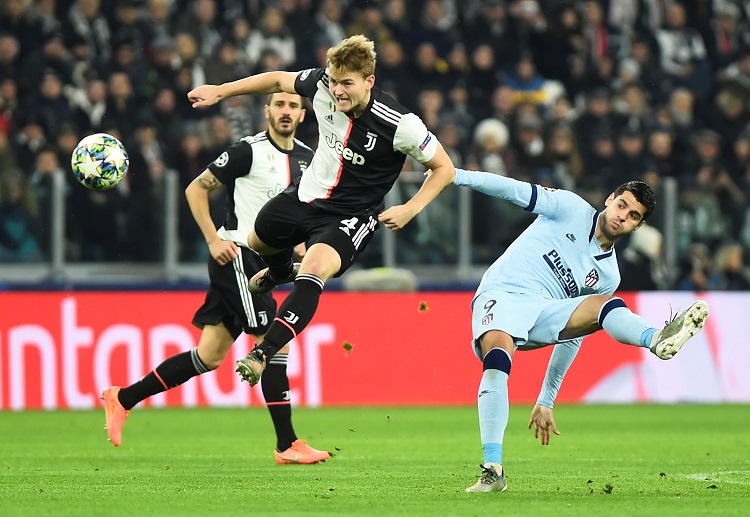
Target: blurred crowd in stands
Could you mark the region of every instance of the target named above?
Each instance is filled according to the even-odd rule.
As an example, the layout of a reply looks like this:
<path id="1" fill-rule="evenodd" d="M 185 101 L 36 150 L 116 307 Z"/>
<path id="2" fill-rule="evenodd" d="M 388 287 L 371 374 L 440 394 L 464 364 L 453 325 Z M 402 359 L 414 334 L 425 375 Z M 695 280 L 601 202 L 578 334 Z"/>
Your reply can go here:
<path id="1" fill-rule="evenodd" d="M 679 272 L 664 272 L 660 260 L 663 237 L 657 220 L 622 246 L 623 288 L 750 289 L 743 256 L 750 245 L 750 0 L 1 0 L 0 5 L 0 262 L 27 262 L 49 260 L 51 176 L 64 173 L 68 186 L 66 259 L 70 261 L 157 261 L 162 254 L 163 178 L 166 171 L 176 170 L 183 188 L 230 142 L 265 128 L 260 95 L 234 98 L 208 110 L 192 110 L 185 93 L 201 83 L 217 84 L 267 70 L 295 70 L 324 65 L 326 50 L 348 35 L 361 33 L 375 40 L 378 53 L 376 84 L 418 113 L 445 146 L 457 166 L 480 169 L 577 192 L 599 207 L 616 185 L 631 179 L 645 179 L 658 193 L 665 177 L 673 177 L 679 184 L 678 231 Z M 68 157 L 81 137 L 94 132 L 109 132 L 124 141 L 132 161 L 127 179 L 114 191 L 94 192 L 73 184 Z M 492 261 L 531 220 L 525 212 L 479 195 L 473 197 L 472 258 L 477 264 Z M 402 249 L 406 263 L 455 263 L 456 250 L 455 188 L 448 190 L 422 220 L 429 230 Z M 205 244 L 183 201 L 180 216 L 180 261 L 200 261 L 208 257 Z M 418 165 L 408 162 L 399 189 L 416 189 L 423 178 Z M 297 136 L 313 147 L 318 143 L 315 122 L 309 116 Z M 216 202 L 218 223 L 223 208 Z"/>

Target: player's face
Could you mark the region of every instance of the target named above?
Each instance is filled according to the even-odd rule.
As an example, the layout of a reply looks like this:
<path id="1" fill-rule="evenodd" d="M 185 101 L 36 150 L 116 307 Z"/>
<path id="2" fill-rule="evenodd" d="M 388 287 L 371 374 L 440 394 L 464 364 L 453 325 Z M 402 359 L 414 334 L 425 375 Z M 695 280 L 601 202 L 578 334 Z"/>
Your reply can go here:
<path id="1" fill-rule="evenodd" d="M 304 118 L 305 112 L 302 99 L 299 95 L 282 92 L 273 94 L 268 105 L 265 106 L 265 115 L 269 122 L 270 127 L 281 136 L 286 137 L 293 136 L 298 126 Z"/>
<path id="2" fill-rule="evenodd" d="M 646 212 L 646 207 L 635 199 L 634 195 L 630 191 L 626 191 L 616 197 L 612 193 L 605 203 L 607 207 L 602 214 L 599 221 L 600 230 L 607 239 L 613 242 L 626 235 L 634 231 L 644 223 L 644 216 Z"/>
<path id="3" fill-rule="evenodd" d="M 346 71 L 331 71 L 329 78 L 329 88 L 334 98 L 336 109 L 345 113 L 350 116 L 354 117 L 358 116 L 363 112 L 370 100 L 370 93 L 375 81 L 374 74 L 364 78 L 358 73 Z"/>

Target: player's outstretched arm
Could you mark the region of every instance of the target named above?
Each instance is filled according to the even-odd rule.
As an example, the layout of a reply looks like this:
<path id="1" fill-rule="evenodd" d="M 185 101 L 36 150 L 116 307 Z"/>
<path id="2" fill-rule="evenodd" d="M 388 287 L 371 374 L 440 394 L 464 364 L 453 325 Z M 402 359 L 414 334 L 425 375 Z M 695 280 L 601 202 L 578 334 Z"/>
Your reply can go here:
<path id="1" fill-rule="evenodd" d="M 455 170 L 452 161 L 442 146 L 438 144 L 437 150 L 432 159 L 423 164 L 431 170 L 418 192 L 408 201 L 402 205 L 396 205 L 387 209 L 378 216 L 379 221 L 391 230 L 398 230 L 404 227 L 434 199 L 448 185 L 454 182 Z"/>
<path id="2" fill-rule="evenodd" d="M 190 91 L 187 96 L 193 108 L 198 108 L 210 106 L 226 98 L 246 94 L 266 94 L 282 92 L 295 93 L 294 84 L 297 74 L 296 72 L 275 71 L 258 74 L 220 85 L 201 85 Z"/>
<path id="3" fill-rule="evenodd" d="M 211 256 L 221 265 L 231 262 L 239 253 L 236 244 L 231 241 L 225 241 L 220 238 L 210 214 L 209 192 L 217 189 L 223 185 L 213 174 L 210 170 L 206 170 L 191 182 L 186 189 L 185 193 L 191 212 L 203 235 L 208 245 Z"/>
<path id="4" fill-rule="evenodd" d="M 557 435 L 561 434 L 557 428 L 554 420 L 552 408 L 537 404 L 533 408 L 530 420 L 527 427 L 530 429 L 534 426 L 534 433 L 535 439 L 540 439 L 542 445 L 548 445 L 550 441 L 550 433 Z"/>

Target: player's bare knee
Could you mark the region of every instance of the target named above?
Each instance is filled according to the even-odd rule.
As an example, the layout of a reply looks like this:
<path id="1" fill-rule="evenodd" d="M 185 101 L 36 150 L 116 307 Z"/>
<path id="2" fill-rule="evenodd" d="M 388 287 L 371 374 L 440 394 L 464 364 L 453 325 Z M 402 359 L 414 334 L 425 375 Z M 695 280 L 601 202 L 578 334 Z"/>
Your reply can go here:
<path id="1" fill-rule="evenodd" d="M 506 351 L 511 358 L 513 356 L 514 348 L 514 339 L 508 334 L 501 331 L 489 331 L 480 337 L 481 352 L 483 358 L 492 348 L 501 348 Z"/>

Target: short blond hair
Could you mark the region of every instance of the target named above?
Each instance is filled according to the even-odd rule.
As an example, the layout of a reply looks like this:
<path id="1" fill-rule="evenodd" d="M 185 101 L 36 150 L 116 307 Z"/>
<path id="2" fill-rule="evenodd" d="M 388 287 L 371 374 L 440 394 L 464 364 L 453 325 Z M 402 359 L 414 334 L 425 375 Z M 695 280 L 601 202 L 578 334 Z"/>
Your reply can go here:
<path id="1" fill-rule="evenodd" d="M 336 72 L 344 72 L 359 73 L 364 78 L 368 77 L 374 74 L 376 62 L 376 54 L 374 46 L 374 42 L 370 40 L 363 35 L 355 35 L 341 41 L 341 42 L 327 51 L 327 65 L 330 70 Z"/>

